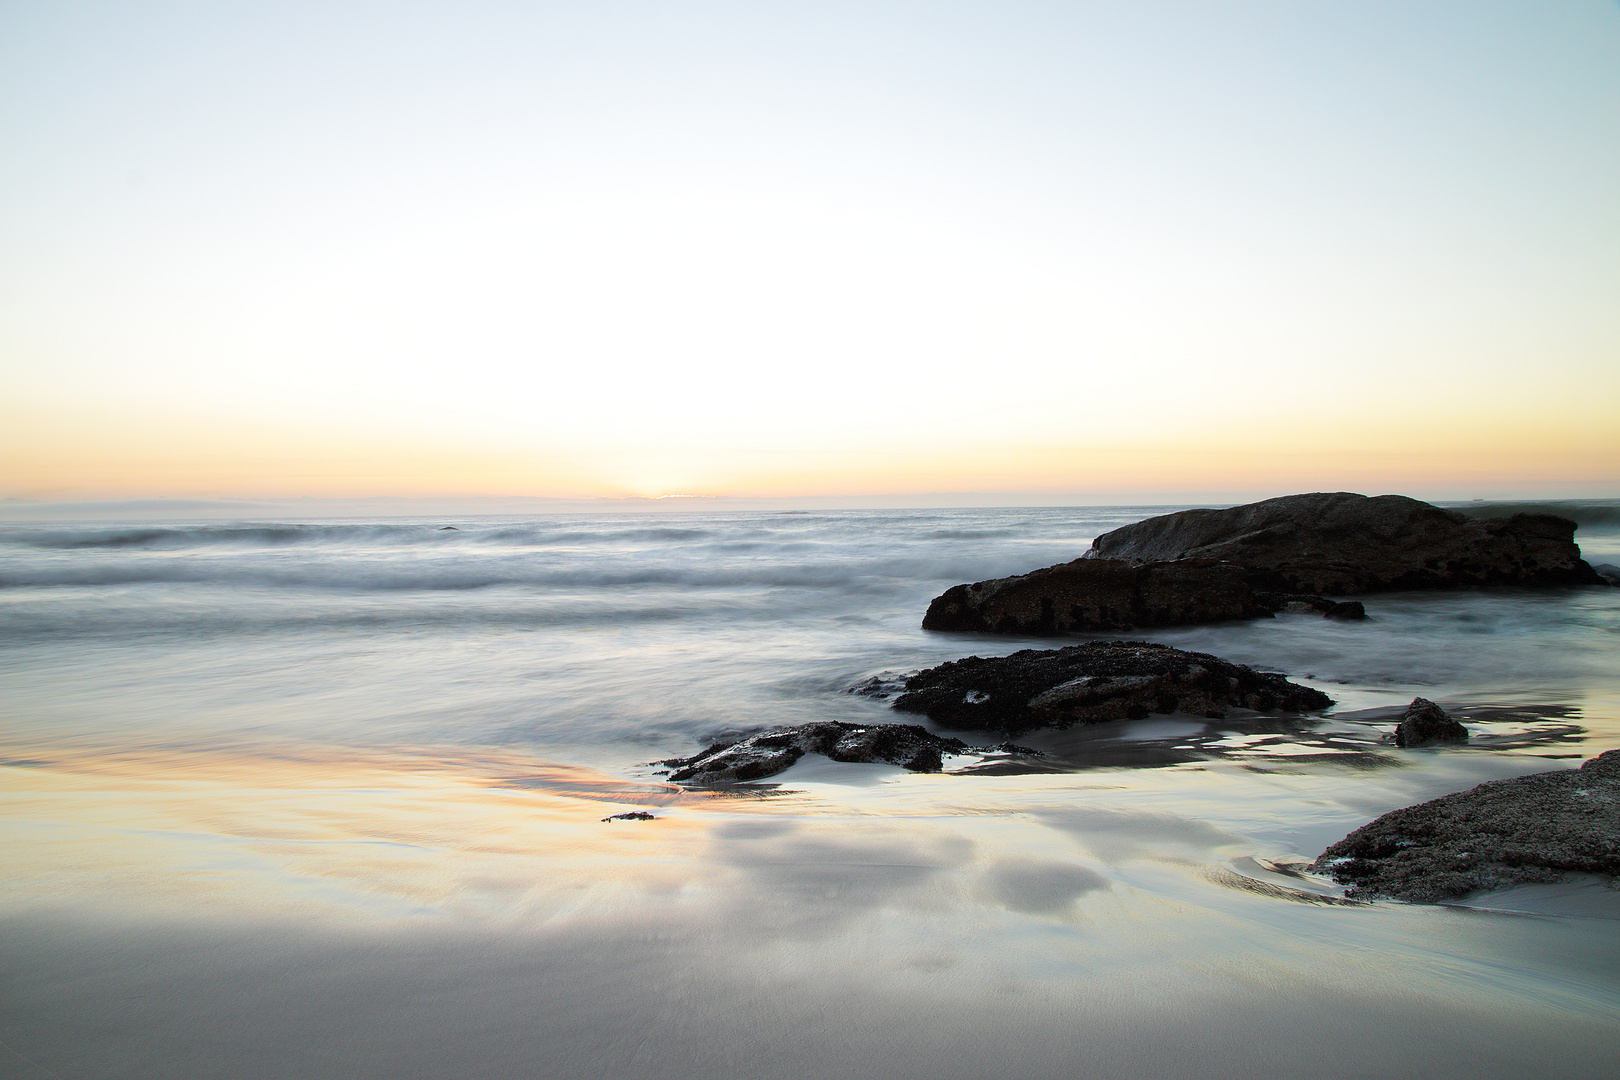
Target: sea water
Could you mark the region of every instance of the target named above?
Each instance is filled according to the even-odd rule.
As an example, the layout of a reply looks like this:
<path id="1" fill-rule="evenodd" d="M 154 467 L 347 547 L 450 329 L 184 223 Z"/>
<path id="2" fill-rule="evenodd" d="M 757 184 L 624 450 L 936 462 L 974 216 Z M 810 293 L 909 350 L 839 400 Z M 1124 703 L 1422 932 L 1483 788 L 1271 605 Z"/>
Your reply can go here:
<path id="1" fill-rule="evenodd" d="M 656 762 L 762 727 L 819 720 L 919 722 L 849 688 L 969 654 L 998 655 L 1052 641 L 922 632 L 920 614 L 945 587 L 1073 559 L 1101 532 L 1169 508 L 1087 508 L 0 525 L 0 821 L 8 870 L 0 884 L 0 1074 L 26 1076 L 858 1076 L 1247 1075 L 1260 1068 L 1349 1077 L 1413 1069 L 1435 1075 L 1607 1075 L 1620 1026 L 1620 893 L 1588 880 L 1482 897 L 1451 907 L 1341 903 L 1338 889 L 1296 867 L 1377 814 L 1493 779 L 1570 766 L 1620 744 L 1620 589 L 1473 590 L 1369 596 L 1364 624 L 1299 615 L 1135 635 L 1288 674 L 1337 700 L 1321 715 L 1164 716 L 1020 738 L 1048 755 L 1038 772 L 983 772 L 966 756 L 938 776 L 810 758 L 767 783 L 727 792 L 684 792 L 665 783 Z M 1469 747 L 1399 751 L 1383 738 L 1415 695 L 1437 699 L 1472 729 Z M 1565 506 L 1592 561 L 1620 562 L 1620 515 L 1612 503 Z M 633 809 L 654 821 L 602 820 Z"/>

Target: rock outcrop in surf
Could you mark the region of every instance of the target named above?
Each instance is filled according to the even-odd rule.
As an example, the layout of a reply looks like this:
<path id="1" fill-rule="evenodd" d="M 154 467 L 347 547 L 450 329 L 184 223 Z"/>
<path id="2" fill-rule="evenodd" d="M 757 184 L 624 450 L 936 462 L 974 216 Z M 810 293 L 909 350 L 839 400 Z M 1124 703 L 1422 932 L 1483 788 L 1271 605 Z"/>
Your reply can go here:
<path id="1" fill-rule="evenodd" d="M 1043 727 L 1063 727 L 1176 712 L 1221 719 L 1231 707 L 1265 711 L 1307 712 L 1331 707 L 1333 700 L 1318 690 L 1289 682 L 1282 674 L 1259 671 L 1212 656 L 1140 641 L 1089 642 L 1057 650 L 1022 650 L 1000 658 L 966 657 L 910 675 L 892 707 L 900 711 L 922 714 L 941 727 L 1015 734 Z"/>
<path id="2" fill-rule="evenodd" d="M 1472 789 L 1386 814 L 1329 847 L 1311 867 L 1347 886 L 1351 897 L 1383 896 L 1413 902 L 1431 903 L 1524 883 L 1555 883 L 1571 872 L 1620 877 L 1620 750 L 1611 750 L 1587 761 L 1578 769 L 1558 770 L 1484 783 Z"/>
<path id="3" fill-rule="evenodd" d="M 1332 596 L 1354 593 L 1492 585 L 1585 585 L 1606 583 L 1581 557 L 1573 538 L 1577 523 L 1554 515 L 1518 513 L 1502 518 L 1476 518 L 1400 495 L 1367 496 L 1342 492 L 1292 495 L 1225 509 L 1194 509 L 1148 519 L 1096 537 L 1088 557 L 1138 563 L 1210 558 L 1242 566 L 1255 588 Z"/>
<path id="4" fill-rule="evenodd" d="M 1021 575 L 955 586 L 932 601 L 921 624 L 925 630 L 1004 633 L 1032 636 L 1050 636 L 1079 631 L 1122 631 L 1264 617 L 1283 610 L 1309 611 L 1341 619 L 1366 618 L 1360 602 L 1338 603 L 1319 596 L 1255 590 L 1242 567 L 1214 559 L 1192 559 L 1134 564 L 1123 560 L 1083 558 Z"/>
<path id="5" fill-rule="evenodd" d="M 1022 575 L 954 586 L 932 601 L 923 619 L 923 629 L 1048 636 L 1080 631 L 1144 629 L 1269 616 L 1283 611 L 1312 612 L 1343 621 L 1366 617 L 1362 602 L 1328 599 L 1350 593 L 1487 585 L 1580 585 L 1609 583 L 1581 559 L 1573 538 L 1576 523 L 1553 515 L 1520 513 L 1504 518 L 1474 518 L 1399 495 L 1369 497 L 1348 493 L 1317 493 L 1289 496 L 1222 510 L 1191 510 L 1152 518 L 1100 535 L 1082 558 Z"/>
<path id="6" fill-rule="evenodd" d="M 1133 564 L 1122 561 L 1080 559 L 1023 575 L 955 586 L 930 603 L 922 625 L 924 629 L 1050 635 L 1083 630 L 1118 630 L 1259 617 L 1268 613 L 1249 586 L 1240 567 L 1208 559 Z"/>

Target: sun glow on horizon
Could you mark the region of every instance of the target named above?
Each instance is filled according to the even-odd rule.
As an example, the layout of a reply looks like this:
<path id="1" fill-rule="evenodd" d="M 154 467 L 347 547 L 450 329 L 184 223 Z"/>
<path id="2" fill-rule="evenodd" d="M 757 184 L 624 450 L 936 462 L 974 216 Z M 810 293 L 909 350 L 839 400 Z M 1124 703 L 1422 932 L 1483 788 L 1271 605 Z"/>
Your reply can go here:
<path id="1" fill-rule="evenodd" d="M 134 431 L 108 423 L 93 437 L 13 428 L 0 436 L 0 449 L 14 460 L 33 454 L 37 487 L 6 494 L 30 498 L 214 497 L 533 496 L 576 499 L 849 496 L 918 493 L 1086 494 L 1378 490 L 1451 497 L 1477 492 L 1503 496 L 1607 495 L 1618 490 L 1613 432 L 1559 423 L 1421 423 L 1398 415 L 1382 422 L 1350 423 L 1338 435 L 1313 429 L 1314 419 L 1277 422 L 1214 439 L 1198 431 L 1097 442 L 922 440 L 910 447 L 889 439 L 832 450 L 739 442 L 684 446 L 676 453 L 654 441 L 574 447 L 503 446 L 443 435 L 403 441 L 380 434 L 340 437 L 324 431 L 278 431 L 217 423 L 206 428 L 157 425 Z M 197 461 L 196 446 L 207 446 L 206 461 Z"/>
<path id="2" fill-rule="evenodd" d="M 1121 6 L 785 7 L 767 14 L 716 3 L 631 5 L 617 19 L 558 7 L 384 10 L 364 3 L 182 18 L 180 8 L 113 12 L 70 25 L 44 5 L 17 5 L 0 18 L 0 127 L 16 162 L 0 180 L 0 496 L 510 494 L 580 497 L 983 491 L 1043 493 L 1409 486 L 1415 490 L 1620 491 L 1620 199 L 1620 9 L 1511 4 L 1472 14 L 1376 4 L 1353 13 L 1221 11 L 1187 3 L 1172 21 Z"/>

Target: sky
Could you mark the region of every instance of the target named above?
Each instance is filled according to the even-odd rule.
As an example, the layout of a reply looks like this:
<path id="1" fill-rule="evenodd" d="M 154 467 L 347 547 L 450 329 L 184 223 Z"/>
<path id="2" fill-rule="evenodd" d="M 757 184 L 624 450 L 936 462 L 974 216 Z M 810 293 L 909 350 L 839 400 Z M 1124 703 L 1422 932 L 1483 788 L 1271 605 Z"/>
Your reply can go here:
<path id="1" fill-rule="evenodd" d="M 1436 498 L 1620 496 L 1620 5 L 1611 0 L 1380 3 L 728 2 L 3 2 L 0 30 L 0 497 L 36 499 L 352 496 L 905 496 L 972 492 L 1034 501 L 1253 496 L 1340 489 Z"/>

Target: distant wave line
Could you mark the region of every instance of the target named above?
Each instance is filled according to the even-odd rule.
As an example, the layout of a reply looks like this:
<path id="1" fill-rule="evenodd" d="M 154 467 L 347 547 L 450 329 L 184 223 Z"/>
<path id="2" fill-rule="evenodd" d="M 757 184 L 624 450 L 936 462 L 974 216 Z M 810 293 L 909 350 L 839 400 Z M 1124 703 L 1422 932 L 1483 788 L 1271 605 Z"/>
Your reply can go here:
<path id="1" fill-rule="evenodd" d="M 535 545 L 699 540 L 717 535 L 710 529 L 653 528 L 555 531 L 555 527 L 504 527 L 472 531 L 433 525 L 377 525 L 279 525 L 164 527 L 106 530 L 33 530 L 0 535 L 0 542 L 21 546 L 59 550 L 104 549 L 148 549 L 171 550 L 211 546 L 273 546 L 363 541 L 404 543 L 507 542 L 517 541 Z"/>
<path id="2" fill-rule="evenodd" d="M 845 562 L 716 569 L 651 568 L 627 570 L 534 569 L 483 567 L 460 570 L 439 566 L 411 571 L 339 564 L 282 568 L 188 561 L 90 566 L 56 566 L 0 571 L 0 588 L 102 587 L 149 584 L 210 584 L 235 587 L 301 588 L 349 592 L 448 591 L 503 587 L 592 588 L 658 587 L 713 588 L 761 587 L 820 588 L 870 587 L 884 582 L 971 577 L 973 570 L 958 563 L 932 563 L 926 560 L 882 560 L 862 565 Z"/>

